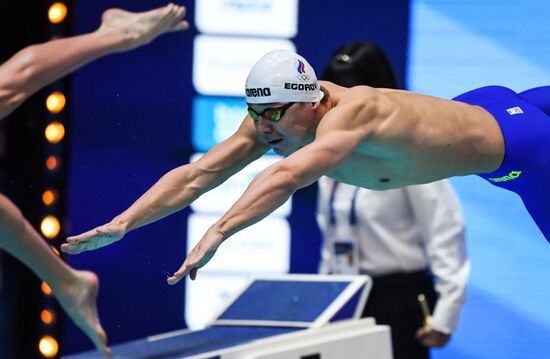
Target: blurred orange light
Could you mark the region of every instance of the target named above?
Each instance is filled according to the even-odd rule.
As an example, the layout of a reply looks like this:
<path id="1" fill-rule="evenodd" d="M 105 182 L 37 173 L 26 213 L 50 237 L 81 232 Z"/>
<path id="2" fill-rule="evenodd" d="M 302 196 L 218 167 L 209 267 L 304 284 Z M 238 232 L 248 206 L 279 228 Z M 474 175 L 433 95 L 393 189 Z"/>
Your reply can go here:
<path id="1" fill-rule="evenodd" d="M 43 309 L 41 312 L 40 316 L 43 323 L 47 325 L 50 325 L 55 323 L 56 319 L 56 314 L 53 310 L 49 309 Z"/>
<path id="2" fill-rule="evenodd" d="M 46 161 L 46 167 L 51 171 L 55 170 L 57 168 L 59 164 L 58 158 L 56 156 L 52 155 L 48 157 Z"/>
<path id="3" fill-rule="evenodd" d="M 49 9 L 48 12 L 48 17 L 51 23 L 56 24 L 60 23 L 61 22 L 66 18 L 67 12 L 67 6 L 63 3 L 59 2 L 55 2 L 57 3 L 52 4 Z"/>
<path id="4" fill-rule="evenodd" d="M 40 339 L 39 346 L 40 353 L 45 357 L 48 358 L 52 358 L 56 356 L 58 352 L 59 348 L 58 342 L 53 337 L 49 336 L 45 336 Z"/>
<path id="5" fill-rule="evenodd" d="M 63 93 L 57 91 L 52 93 L 47 97 L 46 102 L 46 106 L 49 111 L 53 114 L 57 114 L 63 110 L 66 104 L 66 99 Z"/>
<path id="6" fill-rule="evenodd" d="M 50 246 L 51 250 L 58 256 L 60 256 L 61 255 L 59 251 L 56 247 L 52 246 Z"/>
<path id="7" fill-rule="evenodd" d="M 45 136 L 47 140 L 51 143 L 55 144 L 61 141 L 63 138 L 65 134 L 65 130 L 64 126 L 60 122 L 54 121 L 47 126 L 45 130 Z"/>
<path id="8" fill-rule="evenodd" d="M 50 215 L 47 215 L 42 221 L 40 227 L 42 233 L 46 238 L 50 239 L 54 238 L 59 234 L 61 227 L 59 220 L 54 216 Z"/>
<path id="9" fill-rule="evenodd" d="M 44 191 L 42 196 L 42 200 L 45 205 L 49 206 L 55 203 L 55 201 L 56 203 L 58 198 L 57 193 L 54 189 L 49 189 L 45 191 Z"/>
<path id="10" fill-rule="evenodd" d="M 52 290 L 51 289 L 46 282 L 43 281 L 41 285 L 41 289 L 44 295 L 50 296 L 52 294 Z"/>

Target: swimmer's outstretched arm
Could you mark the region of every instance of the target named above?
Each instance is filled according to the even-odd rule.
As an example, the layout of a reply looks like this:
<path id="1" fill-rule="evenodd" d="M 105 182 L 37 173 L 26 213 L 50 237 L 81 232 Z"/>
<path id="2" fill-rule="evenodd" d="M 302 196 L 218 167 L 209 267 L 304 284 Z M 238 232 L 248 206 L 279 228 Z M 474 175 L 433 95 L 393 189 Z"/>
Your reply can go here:
<path id="1" fill-rule="evenodd" d="M 296 190 L 309 185 L 325 174 L 332 171 L 350 155 L 360 141 L 361 136 L 358 131 L 325 129 L 320 126 L 317 132 L 317 139 L 288 157 L 269 167 L 258 175 L 251 183 L 239 200 L 216 223 L 210 227 L 203 237 L 190 253 L 178 271 L 168 278 L 168 283 L 172 285 L 180 281 L 188 272 L 191 279 L 195 279 L 199 268 L 205 265 L 212 257 L 221 243 L 235 233 L 261 220 L 287 201 Z"/>
<path id="2" fill-rule="evenodd" d="M 196 162 L 181 166 L 167 173 L 124 212 L 116 217 L 108 223 L 76 236 L 67 238 L 67 242 L 60 246 L 63 252 L 74 254 L 99 248 L 120 240 L 127 232 L 163 218 L 182 209 L 206 192 L 218 186 L 235 173 L 263 155 L 270 147 L 259 142 L 256 136 L 253 122 L 250 118 L 246 117 L 239 129 L 235 134 L 212 149 Z"/>
<path id="3" fill-rule="evenodd" d="M 118 9 L 109 9 L 103 13 L 101 26 L 95 31 L 87 34 L 50 41 L 45 43 L 28 46 L 20 51 L 0 66 L 0 119 L 6 117 L 27 98 L 39 89 L 90 62 L 108 54 L 127 51 L 148 43 L 163 33 L 188 29 L 188 23 L 183 20 L 185 13 L 185 7 L 170 4 L 161 8 L 141 13 L 133 13 Z"/>

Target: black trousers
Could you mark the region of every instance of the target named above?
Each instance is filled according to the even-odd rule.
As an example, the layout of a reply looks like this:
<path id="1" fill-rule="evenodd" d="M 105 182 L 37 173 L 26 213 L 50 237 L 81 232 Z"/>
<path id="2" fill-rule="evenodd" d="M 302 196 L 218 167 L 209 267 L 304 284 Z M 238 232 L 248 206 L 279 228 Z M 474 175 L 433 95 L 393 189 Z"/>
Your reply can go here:
<path id="1" fill-rule="evenodd" d="M 377 324 L 385 324 L 391 326 L 392 342 L 394 359 L 426 359 L 430 357 L 428 348 L 424 347 L 415 337 L 416 331 L 423 326 L 423 314 L 417 299 L 418 294 L 424 294 L 432 311 L 436 301 L 436 295 L 431 275 L 426 271 L 408 273 L 399 273 L 373 278 L 373 287 L 369 295 L 362 317 L 375 317 Z"/>

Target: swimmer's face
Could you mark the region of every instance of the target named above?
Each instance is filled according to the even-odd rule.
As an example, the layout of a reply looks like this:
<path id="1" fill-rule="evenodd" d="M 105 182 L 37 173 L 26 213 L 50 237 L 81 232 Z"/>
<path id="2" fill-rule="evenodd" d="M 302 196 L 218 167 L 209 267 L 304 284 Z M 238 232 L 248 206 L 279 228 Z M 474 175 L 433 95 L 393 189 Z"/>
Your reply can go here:
<path id="1" fill-rule="evenodd" d="M 288 156 L 300 148 L 313 141 L 315 128 L 311 125 L 314 123 L 310 118 L 312 115 L 307 107 L 311 107 L 309 103 L 271 103 L 269 104 L 249 104 L 249 115 L 253 120 L 257 131 L 262 141 L 269 145 L 278 155 Z"/>

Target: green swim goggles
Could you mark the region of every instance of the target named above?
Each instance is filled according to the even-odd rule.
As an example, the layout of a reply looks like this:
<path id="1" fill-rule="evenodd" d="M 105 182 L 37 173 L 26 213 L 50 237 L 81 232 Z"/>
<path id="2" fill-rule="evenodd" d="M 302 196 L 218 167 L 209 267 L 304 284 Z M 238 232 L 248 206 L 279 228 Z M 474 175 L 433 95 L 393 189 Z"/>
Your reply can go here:
<path id="1" fill-rule="evenodd" d="M 290 102 L 280 107 L 272 108 L 268 108 L 263 111 L 259 113 L 250 107 L 248 107 L 248 115 L 255 121 L 257 121 L 258 117 L 261 116 L 272 121 L 277 122 L 281 120 L 285 113 L 287 109 L 291 107 L 296 102 Z"/>

